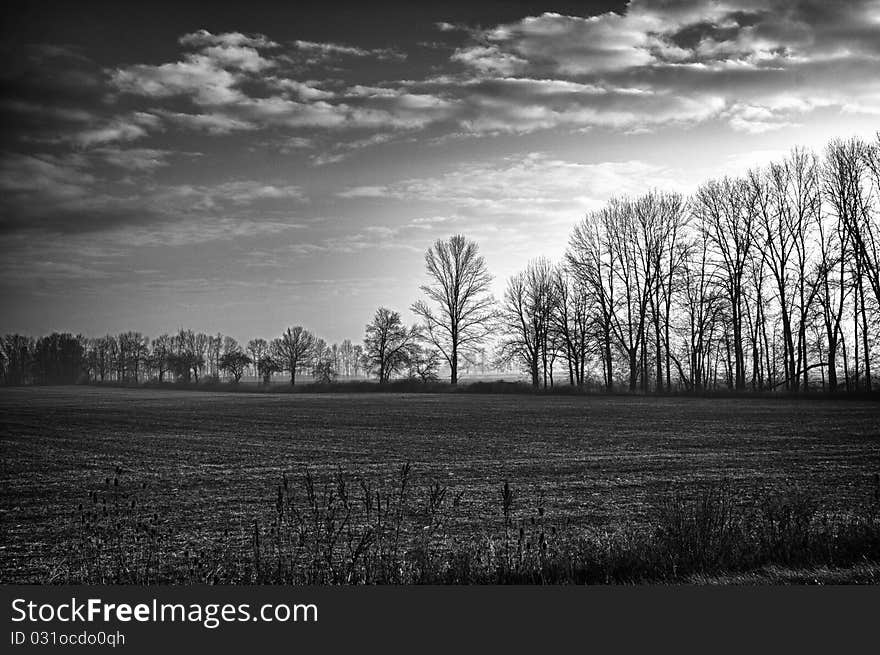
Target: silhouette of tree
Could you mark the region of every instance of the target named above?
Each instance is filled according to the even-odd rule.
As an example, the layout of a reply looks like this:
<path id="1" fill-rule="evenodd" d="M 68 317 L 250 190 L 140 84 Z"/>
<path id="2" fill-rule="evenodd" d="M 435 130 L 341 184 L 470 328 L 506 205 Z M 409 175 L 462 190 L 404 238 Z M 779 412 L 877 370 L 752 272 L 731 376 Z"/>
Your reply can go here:
<path id="1" fill-rule="evenodd" d="M 457 385 L 459 360 L 462 355 L 477 348 L 490 334 L 497 314 L 494 307 L 495 301 L 489 293 L 492 278 L 475 242 L 467 240 L 461 235 L 454 235 L 446 241 L 438 240 L 425 254 L 426 269 L 433 282 L 420 287 L 434 307 L 421 300 L 412 305 L 412 311 L 424 320 L 424 336 L 442 355 L 450 367 L 450 382 Z"/>

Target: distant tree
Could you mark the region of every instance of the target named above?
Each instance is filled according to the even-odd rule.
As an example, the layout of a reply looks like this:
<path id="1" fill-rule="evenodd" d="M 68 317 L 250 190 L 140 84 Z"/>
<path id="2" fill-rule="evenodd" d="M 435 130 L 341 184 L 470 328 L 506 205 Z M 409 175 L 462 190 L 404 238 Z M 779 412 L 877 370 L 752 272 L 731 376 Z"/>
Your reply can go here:
<path id="1" fill-rule="evenodd" d="M 297 370 L 310 360 L 315 346 L 316 338 L 312 333 L 300 326 L 288 328 L 281 338 L 274 339 L 272 343 L 273 356 L 280 365 L 290 373 L 290 383 L 294 386 Z"/>
<path id="2" fill-rule="evenodd" d="M 543 386 L 547 388 L 551 332 L 557 300 L 553 267 L 547 258 L 539 258 L 529 264 L 526 270 L 511 277 L 508 283 L 500 316 L 504 336 L 501 342 L 499 353 L 500 361 L 516 361 L 530 374 L 532 385 L 538 387 L 543 376 Z"/>
<path id="3" fill-rule="evenodd" d="M 34 362 L 36 382 L 40 384 L 73 384 L 77 382 L 82 372 L 84 353 L 80 340 L 69 333 L 53 333 L 36 341 L 33 358 Z"/>
<path id="4" fill-rule="evenodd" d="M 587 360 L 592 350 L 594 342 L 591 333 L 590 297 L 588 289 L 574 276 L 562 267 L 557 267 L 554 274 L 554 282 L 556 302 L 556 309 L 552 317 L 552 330 L 558 337 L 568 369 L 570 385 L 582 386 L 585 381 Z"/>
<path id="5" fill-rule="evenodd" d="M 352 376 L 355 367 L 354 356 L 354 350 L 352 342 L 348 339 L 345 339 L 342 343 L 339 350 L 340 354 L 340 372 L 347 377 Z"/>
<path id="6" fill-rule="evenodd" d="M 269 344 L 265 339 L 257 338 L 249 341 L 247 345 L 247 351 L 252 361 L 255 376 L 260 377 L 259 363 L 269 352 Z"/>
<path id="7" fill-rule="evenodd" d="M 197 335 L 193 331 L 181 329 L 173 339 L 173 352 L 169 358 L 169 368 L 174 375 L 175 379 L 186 384 L 192 381 L 198 382 L 200 373 L 203 369 L 205 364 L 204 354 L 207 343 L 207 335 L 201 334 Z"/>
<path id="8" fill-rule="evenodd" d="M 438 351 L 432 348 L 427 348 L 416 343 L 410 355 L 408 363 L 408 377 L 426 382 L 435 381 L 439 378 L 439 369 L 441 361 L 441 357 Z"/>
<path id="9" fill-rule="evenodd" d="M 117 347 L 115 362 L 118 382 L 139 382 L 141 369 L 147 358 L 149 341 L 141 332 L 129 331 L 119 334 L 115 339 Z"/>
<path id="10" fill-rule="evenodd" d="M 15 334 L 3 336 L 1 345 L 6 363 L 5 367 L 5 383 L 11 385 L 18 385 L 30 382 L 35 346 L 35 340 L 31 337 Z"/>
<path id="11" fill-rule="evenodd" d="M 113 352 L 115 348 L 115 338 L 109 335 L 93 339 L 91 339 L 90 348 L 92 350 L 95 363 L 95 372 L 100 382 L 104 382 L 106 378 L 112 370 L 113 366 Z"/>
<path id="12" fill-rule="evenodd" d="M 220 364 L 220 360 L 225 351 L 225 340 L 230 337 L 224 337 L 219 331 L 215 336 L 207 335 L 206 359 L 207 369 L 207 375 L 219 378 L 221 370 Z"/>
<path id="13" fill-rule="evenodd" d="M 365 328 L 364 353 L 370 369 L 378 378 L 380 383 L 387 383 L 392 376 L 405 368 L 416 351 L 419 332 L 416 326 L 408 328 L 403 324 L 399 313 L 380 306 L 376 312 L 372 321 Z"/>
<path id="14" fill-rule="evenodd" d="M 490 294 L 491 275 L 488 271 L 484 258 L 480 256 L 477 244 L 461 235 L 454 235 L 446 241 L 438 240 L 425 254 L 426 269 L 433 282 L 420 287 L 434 307 L 421 300 L 412 305 L 412 311 L 424 320 L 424 336 L 442 355 L 449 365 L 451 384 L 457 384 L 459 360 L 462 354 L 475 349 L 490 335 L 496 316 L 494 299 Z"/>
<path id="15" fill-rule="evenodd" d="M 167 334 L 163 334 L 152 340 L 152 349 L 150 357 L 151 366 L 156 371 L 159 383 L 164 382 L 164 374 L 170 370 L 169 361 L 169 357 L 173 351 L 173 338 Z"/>
<path id="16" fill-rule="evenodd" d="M 192 344 L 193 360 L 192 358 L 194 382 L 198 383 L 200 378 L 204 372 L 207 364 L 208 347 L 212 338 L 208 335 L 203 333 L 195 333 L 193 337 Z"/>
<path id="17" fill-rule="evenodd" d="M 306 363 L 310 366 L 310 370 L 313 380 L 320 383 L 326 383 L 333 382 L 336 378 L 338 374 L 334 359 L 333 349 L 327 345 L 325 341 L 320 338 L 316 338 L 310 358 Z"/>
<path id="18" fill-rule="evenodd" d="M 269 385 L 273 374 L 282 372 L 284 370 L 282 365 L 268 352 L 265 352 L 257 362 L 256 367 L 258 375 L 261 378 L 264 385 Z"/>
<path id="19" fill-rule="evenodd" d="M 329 356 L 332 362 L 332 369 L 336 372 L 337 376 L 341 370 L 341 350 L 339 344 L 333 343 L 329 349 Z"/>
<path id="20" fill-rule="evenodd" d="M 359 345 L 353 346 L 351 359 L 352 375 L 356 377 L 359 376 L 361 371 L 364 367 L 364 357 L 363 346 Z"/>
<path id="21" fill-rule="evenodd" d="M 221 355 L 219 365 L 220 370 L 228 373 L 233 379 L 233 384 L 238 384 L 242 377 L 247 366 L 251 364 L 251 358 L 240 349 L 234 349 L 225 352 Z"/>

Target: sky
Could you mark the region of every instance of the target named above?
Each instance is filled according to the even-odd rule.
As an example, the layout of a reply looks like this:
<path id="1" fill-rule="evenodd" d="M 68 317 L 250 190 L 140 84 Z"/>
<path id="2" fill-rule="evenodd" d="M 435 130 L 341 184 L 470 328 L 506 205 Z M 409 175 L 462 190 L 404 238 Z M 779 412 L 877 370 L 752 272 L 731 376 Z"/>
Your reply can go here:
<path id="1" fill-rule="evenodd" d="M 785 2 L 646 0 L 598 3 L 474 2 L 242 3 L 84 2 L 11 2 L 3 10 L 0 79 L 0 333 L 43 334 L 56 330 L 95 336 L 135 329 L 150 336 L 185 328 L 247 339 L 278 336 L 287 326 L 303 325 L 328 341 L 362 340 L 364 327 L 379 305 L 400 311 L 407 320 L 425 282 L 424 253 L 433 242 L 460 233 L 478 242 L 500 298 L 507 278 L 538 256 L 561 258 L 572 226 L 611 197 L 659 189 L 689 193 L 709 178 L 737 174 L 782 157 L 796 144 L 819 150 L 833 137 L 872 136 L 880 126 L 880 0 Z"/>

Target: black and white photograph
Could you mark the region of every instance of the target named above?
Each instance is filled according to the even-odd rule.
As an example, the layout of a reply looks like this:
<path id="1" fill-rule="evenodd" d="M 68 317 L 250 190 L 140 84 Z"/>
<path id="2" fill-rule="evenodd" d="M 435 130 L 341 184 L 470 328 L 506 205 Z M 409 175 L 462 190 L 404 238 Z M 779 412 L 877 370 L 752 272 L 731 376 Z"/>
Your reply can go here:
<path id="1" fill-rule="evenodd" d="M 880 1 L 631 0 L 588 2 L 11 2 L 3 11 L 0 75 L 0 526 L 0 581 L 3 585 L 196 586 L 746 586 L 879 585 L 880 565 Z"/>

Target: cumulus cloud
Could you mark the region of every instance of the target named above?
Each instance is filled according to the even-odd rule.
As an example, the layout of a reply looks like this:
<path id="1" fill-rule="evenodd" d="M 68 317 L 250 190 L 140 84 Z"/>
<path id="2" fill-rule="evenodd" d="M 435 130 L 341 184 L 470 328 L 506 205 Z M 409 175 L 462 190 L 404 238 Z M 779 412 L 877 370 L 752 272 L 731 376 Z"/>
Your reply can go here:
<path id="1" fill-rule="evenodd" d="M 112 83 L 121 91 L 133 94 L 156 98 L 184 95 L 192 96 L 197 103 L 205 105 L 221 105 L 240 100 L 244 96 L 235 86 L 239 80 L 236 74 L 219 66 L 216 60 L 205 55 L 197 55 L 189 54 L 181 61 L 156 65 L 139 64 L 116 70 L 112 76 Z"/>
<path id="2" fill-rule="evenodd" d="M 240 130 L 270 127 L 339 129 L 376 128 L 414 129 L 445 117 L 451 109 L 451 101 L 426 93 L 411 93 L 401 88 L 353 87 L 344 93 L 328 90 L 317 80 L 301 80 L 291 77 L 289 72 L 267 75 L 265 69 L 281 67 L 284 57 L 266 59 L 255 49 L 278 46 L 266 38 L 231 33 L 215 35 L 203 30 L 181 37 L 182 45 L 197 47 L 197 52 L 186 53 L 180 61 L 153 65 L 139 64 L 117 69 L 111 73 L 111 82 L 120 92 L 157 99 L 187 97 L 203 109 L 196 114 L 162 109 L 156 111 L 177 125 L 219 134 Z M 322 57 L 338 56 L 393 58 L 399 56 L 393 50 L 365 49 L 333 43 L 298 41 L 294 45 L 300 51 L 316 53 Z"/>
<path id="3" fill-rule="evenodd" d="M 261 34 L 253 35 L 247 35 L 237 32 L 214 34 L 204 29 L 200 29 L 194 32 L 186 34 L 180 37 L 179 41 L 182 45 L 199 47 L 210 46 L 237 47 L 264 48 L 275 48 L 279 45 Z"/>
<path id="4" fill-rule="evenodd" d="M 297 40 L 285 48 L 264 36 L 232 32 L 216 35 L 203 30 L 182 36 L 181 45 L 194 49 L 178 61 L 154 65 L 138 64 L 113 71 L 111 80 L 120 91 L 158 99 L 186 96 L 202 109 L 196 113 L 172 112 L 164 115 L 174 124 L 214 134 L 269 127 L 334 130 L 415 130 L 442 123 L 469 134 L 523 133 L 551 129 L 586 130 L 598 127 L 634 132 L 719 119 L 735 131 L 756 134 L 797 125 L 815 109 L 831 107 L 844 112 L 872 113 L 880 93 L 880 81 L 874 71 L 880 63 L 880 29 L 874 0 L 855 0 L 833 11 L 810 3 L 787 0 L 769 8 L 754 0 L 683 2 L 632 0 L 624 9 L 588 17 L 546 13 L 482 29 L 462 29 L 464 42 L 449 55 L 450 69 L 429 78 L 343 86 L 342 80 L 301 79 L 295 63 L 300 54 L 316 64 L 341 57 L 395 58 L 395 51 L 329 42 Z M 82 137 L 90 140 L 137 138 L 138 127 L 118 127 Z M 321 162 L 340 161 L 341 152 L 318 154 Z M 457 26 L 441 25 L 440 30 L 457 31 Z"/>
<path id="5" fill-rule="evenodd" d="M 475 76 L 464 83 L 472 92 L 469 105 L 473 116 L 465 117 L 463 126 L 474 131 L 528 131 L 557 126 L 607 126 L 636 129 L 668 122 L 695 122 L 721 117 L 735 130 L 758 133 L 797 124 L 799 117 L 819 107 L 857 108 L 867 112 L 875 105 L 880 85 L 875 71 L 880 62 L 880 26 L 876 1 L 860 0 L 832 6 L 806 2 L 761 3 L 750 0 L 686 3 L 651 0 L 632 0 L 623 11 L 584 17 L 547 13 L 473 32 L 471 42 L 457 49 L 450 58 Z M 608 91 L 572 94 L 548 93 L 546 89 L 573 82 Z M 525 79 L 547 79 L 543 87 Z"/>
<path id="6" fill-rule="evenodd" d="M 506 76 L 525 70 L 528 64 L 528 60 L 509 52 L 503 52 L 498 46 L 492 45 L 485 46 L 479 45 L 458 49 L 454 52 L 451 59 L 484 74 L 494 74 Z"/>

